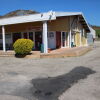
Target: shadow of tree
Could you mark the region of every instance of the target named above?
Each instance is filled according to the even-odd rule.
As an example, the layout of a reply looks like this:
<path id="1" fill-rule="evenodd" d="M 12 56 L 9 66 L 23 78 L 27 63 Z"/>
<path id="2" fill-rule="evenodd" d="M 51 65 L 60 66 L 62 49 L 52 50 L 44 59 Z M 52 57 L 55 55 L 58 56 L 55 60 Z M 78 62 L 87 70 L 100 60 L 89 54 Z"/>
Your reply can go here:
<path id="1" fill-rule="evenodd" d="M 51 77 L 40 79 L 42 78 L 38 79 L 33 79 L 32 82 L 33 86 L 32 88 L 33 96 L 34 96 L 39 100 L 58 100 L 58 97 L 64 92 L 72 86 L 73 84 L 78 82 L 78 80 L 88 78 L 86 77 L 90 74 L 92 74 L 96 72 L 94 71 L 89 68 L 84 67 L 80 66 L 81 67 L 77 67 L 72 70 L 68 73 L 60 76 L 55 77 Z"/>

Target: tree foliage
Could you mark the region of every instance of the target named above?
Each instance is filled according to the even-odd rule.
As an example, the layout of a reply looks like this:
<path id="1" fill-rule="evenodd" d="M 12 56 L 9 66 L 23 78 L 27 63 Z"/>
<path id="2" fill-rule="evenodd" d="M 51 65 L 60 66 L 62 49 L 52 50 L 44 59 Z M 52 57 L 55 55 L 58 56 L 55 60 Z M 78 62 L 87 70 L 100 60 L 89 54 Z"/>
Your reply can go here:
<path id="1" fill-rule="evenodd" d="M 100 37 L 100 30 L 96 30 L 96 35 L 99 39 Z"/>

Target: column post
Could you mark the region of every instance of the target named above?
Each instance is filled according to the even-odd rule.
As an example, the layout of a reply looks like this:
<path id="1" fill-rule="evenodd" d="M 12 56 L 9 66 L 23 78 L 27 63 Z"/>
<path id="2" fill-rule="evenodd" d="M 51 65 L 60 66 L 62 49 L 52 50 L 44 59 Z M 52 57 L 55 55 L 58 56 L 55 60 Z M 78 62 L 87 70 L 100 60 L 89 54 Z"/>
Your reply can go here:
<path id="1" fill-rule="evenodd" d="M 72 37 L 71 34 L 71 16 L 70 18 L 70 26 L 69 37 L 69 47 L 71 48 Z"/>
<path id="2" fill-rule="evenodd" d="M 80 32 L 80 46 L 82 46 L 82 29 Z"/>
<path id="3" fill-rule="evenodd" d="M 6 51 L 6 47 L 5 36 L 5 28 L 6 27 L 2 26 L 2 34 L 3 46 L 3 51 L 5 52 Z"/>
<path id="4" fill-rule="evenodd" d="M 44 49 L 44 53 L 48 53 L 48 44 L 47 31 L 47 21 L 44 21 L 43 24 L 43 41 Z"/>
<path id="5" fill-rule="evenodd" d="M 68 48 L 70 47 L 69 43 L 70 45 L 69 36 L 69 31 L 68 34 Z"/>

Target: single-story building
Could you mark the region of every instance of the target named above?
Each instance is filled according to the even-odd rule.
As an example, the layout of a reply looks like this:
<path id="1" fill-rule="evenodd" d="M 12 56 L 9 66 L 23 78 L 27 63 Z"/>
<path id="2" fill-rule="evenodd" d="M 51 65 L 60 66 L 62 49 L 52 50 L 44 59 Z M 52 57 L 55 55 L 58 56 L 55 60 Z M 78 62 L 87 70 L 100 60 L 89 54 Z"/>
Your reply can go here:
<path id="1" fill-rule="evenodd" d="M 32 39 L 30 40 L 34 41 L 35 47 L 34 45 L 34 50 L 40 50 L 40 45 L 42 44 L 44 49 L 44 53 L 48 53 L 48 48 L 51 49 L 63 48 L 67 48 L 83 46 L 87 46 L 87 33 L 91 32 L 90 31 L 90 29 L 85 18 L 81 12 L 59 12 L 49 11 L 51 12 L 43 13 L 33 14 L 18 16 L 11 17 L 5 18 L 1 18 L 0 21 L 0 49 L 4 51 L 13 49 L 13 44 L 17 39 L 21 38 Z"/>

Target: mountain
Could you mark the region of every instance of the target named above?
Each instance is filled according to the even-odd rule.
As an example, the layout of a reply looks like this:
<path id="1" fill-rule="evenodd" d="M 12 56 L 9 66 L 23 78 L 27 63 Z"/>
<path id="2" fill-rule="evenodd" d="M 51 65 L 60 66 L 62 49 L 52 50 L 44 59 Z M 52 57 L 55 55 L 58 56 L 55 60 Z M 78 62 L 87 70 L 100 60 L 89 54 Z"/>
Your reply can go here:
<path id="1" fill-rule="evenodd" d="M 100 30 L 100 26 L 98 26 L 92 25 L 92 28 L 96 30 Z"/>
<path id="2" fill-rule="evenodd" d="M 40 13 L 32 10 L 16 10 L 11 12 L 10 12 L 2 16 L 0 16 L 0 18 L 5 18 L 17 16 L 21 16 L 26 15 L 35 14 Z"/>

